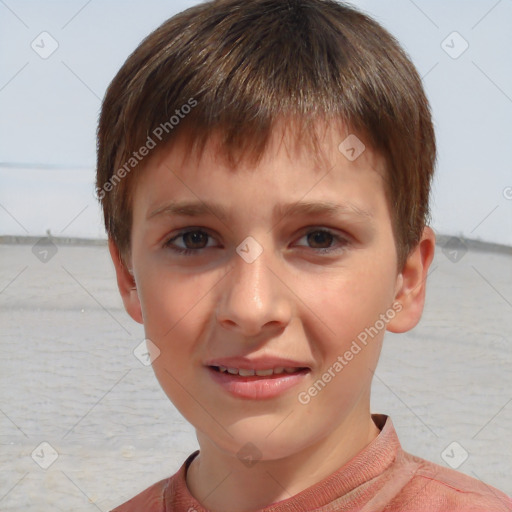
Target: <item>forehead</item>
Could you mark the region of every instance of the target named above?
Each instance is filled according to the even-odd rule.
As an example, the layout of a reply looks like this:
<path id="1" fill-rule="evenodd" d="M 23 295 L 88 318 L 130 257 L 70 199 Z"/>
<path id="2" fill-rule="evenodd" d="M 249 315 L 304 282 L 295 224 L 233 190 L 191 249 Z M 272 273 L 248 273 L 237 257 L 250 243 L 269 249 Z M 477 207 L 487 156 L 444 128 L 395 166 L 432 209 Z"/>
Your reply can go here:
<path id="1" fill-rule="evenodd" d="M 240 158 L 235 164 L 224 154 L 221 135 L 210 137 L 202 152 L 191 151 L 190 140 L 182 137 L 159 149 L 148 162 L 134 192 L 133 213 L 148 220 L 163 216 L 202 217 L 211 214 L 227 223 L 237 210 L 251 211 L 253 215 L 264 213 L 278 219 L 286 215 L 334 217 L 340 215 L 363 219 L 373 217 L 376 212 L 388 212 L 383 176 L 384 160 L 363 143 L 362 139 L 352 140 L 355 135 L 330 128 L 318 133 L 318 147 L 314 150 L 306 145 L 302 145 L 293 132 L 275 131 L 265 151 L 256 162 L 249 158 Z M 355 152 L 346 152 L 353 147 Z"/>

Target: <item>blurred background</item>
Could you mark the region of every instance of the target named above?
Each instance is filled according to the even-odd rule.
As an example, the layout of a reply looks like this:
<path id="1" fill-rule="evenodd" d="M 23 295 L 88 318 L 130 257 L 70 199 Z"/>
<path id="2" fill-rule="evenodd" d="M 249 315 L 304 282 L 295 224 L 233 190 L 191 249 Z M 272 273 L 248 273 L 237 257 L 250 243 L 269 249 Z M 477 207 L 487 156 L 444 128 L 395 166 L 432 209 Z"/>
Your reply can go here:
<path id="1" fill-rule="evenodd" d="M 0 511 L 109 510 L 151 484 L 174 473 L 197 446 L 194 431 L 168 401 L 144 358 L 143 329 L 126 315 L 118 293 L 94 189 L 96 123 L 105 89 L 128 55 L 145 36 L 173 14 L 198 2 L 178 0 L 117 1 L 113 0 L 0 0 L 0 355 Z M 389 29 L 410 54 L 419 71 L 431 103 L 438 141 L 439 155 L 432 200 L 432 226 L 441 235 L 431 274 L 424 316 L 419 326 L 405 335 L 388 334 L 374 382 L 372 409 L 391 416 L 406 451 L 464 472 L 512 494 L 510 427 L 512 423 L 512 358 L 510 324 L 512 309 L 512 27 L 512 0 L 363 0 L 351 2 Z"/>

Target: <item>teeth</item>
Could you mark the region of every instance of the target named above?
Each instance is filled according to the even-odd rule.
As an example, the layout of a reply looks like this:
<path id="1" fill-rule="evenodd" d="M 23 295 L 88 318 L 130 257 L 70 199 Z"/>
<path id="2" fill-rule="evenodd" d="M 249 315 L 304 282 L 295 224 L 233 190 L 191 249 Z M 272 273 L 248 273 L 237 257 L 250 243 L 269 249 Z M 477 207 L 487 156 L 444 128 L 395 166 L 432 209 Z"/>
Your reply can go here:
<path id="1" fill-rule="evenodd" d="M 265 369 L 262 370 L 246 369 L 231 368 L 219 365 L 218 368 L 219 372 L 224 373 L 228 373 L 232 375 L 239 375 L 244 377 L 251 376 L 259 376 L 264 377 L 278 374 L 277 375 L 285 373 L 290 374 L 298 372 L 300 368 L 292 367 L 281 367 Z"/>
<path id="2" fill-rule="evenodd" d="M 273 374 L 274 372 L 274 370 L 272 369 L 269 369 L 265 370 L 256 370 L 256 372 L 255 372 L 257 376 L 269 376 Z"/>

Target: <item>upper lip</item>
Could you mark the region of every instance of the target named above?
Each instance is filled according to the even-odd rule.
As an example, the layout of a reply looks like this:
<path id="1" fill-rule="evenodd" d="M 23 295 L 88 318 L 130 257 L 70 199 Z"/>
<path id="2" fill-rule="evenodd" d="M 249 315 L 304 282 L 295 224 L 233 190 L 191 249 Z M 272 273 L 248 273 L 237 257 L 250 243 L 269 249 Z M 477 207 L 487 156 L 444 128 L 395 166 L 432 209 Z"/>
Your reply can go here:
<path id="1" fill-rule="evenodd" d="M 212 359 L 206 362 L 206 366 L 223 366 L 228 368 L 232 368 L 254 370 L 263 370 L 283 367 L 284 368 L 304 368 L 309 369 L 310 367 L 307 363 L 295 361 L 290 359 L 275 357 L 260 357 L 256 358 L 240 357 L 228 357 L 224 358 L 218 358 Z"/>

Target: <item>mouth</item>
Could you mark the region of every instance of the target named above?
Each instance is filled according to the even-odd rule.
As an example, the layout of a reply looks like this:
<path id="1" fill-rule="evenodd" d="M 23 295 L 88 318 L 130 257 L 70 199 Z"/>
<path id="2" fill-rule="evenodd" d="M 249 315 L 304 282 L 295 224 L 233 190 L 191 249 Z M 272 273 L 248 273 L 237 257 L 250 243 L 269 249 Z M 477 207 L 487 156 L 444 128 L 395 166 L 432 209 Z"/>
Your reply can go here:
<path id="1" fill-rule="evenodd" d="M 266 378 L 276 376 L 281 376 L 284 374 L 289 375 L 308 371 L 308 367 L 278 367 L 262 369 L 228 367 L 220 365 L 216 366 L 210 366 L 211 369 L 219 373 L 227 374 L 235 376 L 246 377 L 262 377 Z"/>
<path id="2" fill-rule="evenodd" d="M 213 361 L 206 366 L 212 379 L 222 389 L 230 395 L 238 399 L 253 400 L 262 400 L 276 398 L 303 384 L 306 376 L 312 369 L 298 364 L 292 365 L 293 361 L 271 360 L 250 361 L 240 360 L 227 361 L 223 364 L 219 361 Z"/>

